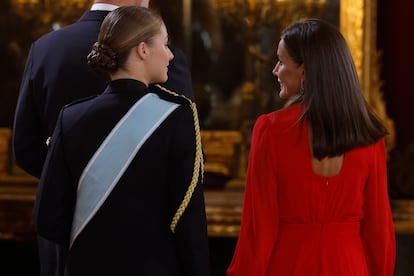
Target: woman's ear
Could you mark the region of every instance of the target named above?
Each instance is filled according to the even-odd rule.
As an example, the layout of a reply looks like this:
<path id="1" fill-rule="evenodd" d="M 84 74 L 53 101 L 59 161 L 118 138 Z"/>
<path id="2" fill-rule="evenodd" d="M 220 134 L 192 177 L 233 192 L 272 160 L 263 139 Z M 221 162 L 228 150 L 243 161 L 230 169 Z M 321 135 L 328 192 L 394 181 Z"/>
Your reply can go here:
<path id="1" fill-rule="evenodd" d="M 146 46 L 145 42 L 143 42 L 139 43 L 136 47 L 136 50 L 137 54 L 140 59 L 146 59 L 147 55 L 147 44 Z"/>
<path id="2" fill-rule="evenodd" d="M 304 80 L 305 78 L 305 73 L 304 64 L 302 63 L 299 67 L 299 69 L 301 70 L 301 74 L 302 76 Z"/>

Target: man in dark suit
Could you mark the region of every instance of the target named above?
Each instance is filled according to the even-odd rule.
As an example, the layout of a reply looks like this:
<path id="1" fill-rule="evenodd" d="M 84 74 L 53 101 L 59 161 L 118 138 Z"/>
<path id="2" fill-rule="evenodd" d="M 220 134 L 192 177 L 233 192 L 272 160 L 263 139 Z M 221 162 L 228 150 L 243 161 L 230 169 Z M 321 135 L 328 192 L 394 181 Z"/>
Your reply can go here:
<path id="1" fill-rule="evenodd" d="M 47 139 L 52 135 L 60 109 L 74 100 L 102 93 L 106 86 L 108 80 L 95 74 L 88 69 L 86 58 L 93 44 L 97 39 L 101 24 L 108 12 L 120 6 L 134 5 L 148 7 L 149 0 L 95 0 L 91 10 L 85 12 L 77 22 L 65 28 L 46 34 L 33 43 L 27 61 L 22 81 L 14 120 L 13 139 L 13 147 L 16 164 L 30 174 L 40 179 L 47 152 Z M 191 78 L 185 57 L 179 49 L 170 46 L 175 58 L 170 64 L 168 72 L 169 80 L 163 85 L 169 89 L 181 93 L 194 100 Z M 58 267 L 62 267 L 59 263 L 59 247 L 39 237 L 38 243 L 40 258 L 41 275 L 59 275 Z"/>

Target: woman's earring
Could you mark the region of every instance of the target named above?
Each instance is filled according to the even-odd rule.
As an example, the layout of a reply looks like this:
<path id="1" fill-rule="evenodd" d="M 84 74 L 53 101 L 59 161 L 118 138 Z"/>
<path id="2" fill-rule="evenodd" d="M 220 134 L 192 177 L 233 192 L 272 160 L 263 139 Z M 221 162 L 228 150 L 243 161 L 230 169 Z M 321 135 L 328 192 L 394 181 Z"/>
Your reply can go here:
<path id="1" fill-rule="evenodd" d="M 300 95 L 303 96 L 305 92 L 304 89 L 304 80 L 301 80 Z"/>

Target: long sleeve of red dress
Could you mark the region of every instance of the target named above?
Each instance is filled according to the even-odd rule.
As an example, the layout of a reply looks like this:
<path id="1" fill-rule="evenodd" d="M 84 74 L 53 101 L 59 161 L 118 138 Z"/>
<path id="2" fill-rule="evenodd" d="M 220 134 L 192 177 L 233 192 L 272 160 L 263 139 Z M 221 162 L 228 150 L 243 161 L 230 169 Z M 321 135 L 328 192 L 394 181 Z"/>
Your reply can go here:
<path id="1" fill-rule="evenodd" d="M 383 140 L 376 144 L 372 154 L 373 161 L 366 185 L 364 209 L 364 217 L 361 223 L 361 236 L 365 252 L 365 256 L 368 264 L 369 275 L 382 276 L 394 275 L 395 256 L 396 256 L 394 227 L 393 225 L 387 190 L 386 159 L 385 145 Z"/>
<path id="2" fill-rule="evenodd" d="M 241 228 L 236 250 L 231 264 L 227 272 L 228 276 L 239 275 L 237 276 L 265 275 L 265 271 L 270 257 L 273 245 L 270 241 L 274 241 L 277 237 L 278 221 L 278 203 L 274 200 L 277 196 L 277 183 L 272 166 L 273 163 L 269 158 L 267 145 L 271 144 L 269 140 L 267 125 L 263 120 L 258 120 L 253 131 L 247 176 L 245 190 L 244 203 Z M 273 218 L 271 221 L 267 218 Z"/>

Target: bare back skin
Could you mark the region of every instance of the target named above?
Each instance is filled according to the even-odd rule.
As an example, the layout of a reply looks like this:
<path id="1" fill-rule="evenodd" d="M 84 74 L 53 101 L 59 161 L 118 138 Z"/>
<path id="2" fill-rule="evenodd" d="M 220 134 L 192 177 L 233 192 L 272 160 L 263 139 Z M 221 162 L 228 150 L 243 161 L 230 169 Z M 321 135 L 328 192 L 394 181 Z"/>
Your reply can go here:
<path id="1" fill-rule="evenodd" d="M 314 173 L 322 176 L 331 177 L 337 175 L 341 170 L 343 164 L 344 156 L 345 155 L 341 155 L 341 156 L 330 158 L 325 158 L 321 160 L 320 161 L 313 157 L 312 158 L 312 166 Z"/>

